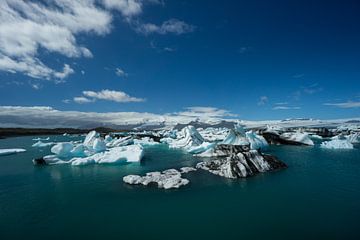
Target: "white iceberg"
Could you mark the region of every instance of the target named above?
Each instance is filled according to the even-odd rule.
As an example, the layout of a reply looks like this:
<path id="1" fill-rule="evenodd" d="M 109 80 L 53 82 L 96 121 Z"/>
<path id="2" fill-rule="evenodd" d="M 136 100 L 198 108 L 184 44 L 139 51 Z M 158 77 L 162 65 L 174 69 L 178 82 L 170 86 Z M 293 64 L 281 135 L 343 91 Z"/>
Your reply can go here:
<path id="1" fill-rule="evenodd" d="M 105 143 L 108 143 L 112 141 L 113 139 L 110 135 L 106 135 L 105 137 L 105 141 L 104 139 Z"/>
<path id="2" fill-rule="evenodd" d="M 160 143 L 154 141 L 152 138 L 148 137 L 144 137 L 140 139 L 134 139 L 134 144 L 138 144 L 143 146 L 152 145 L 156 145 Z"/>
<path id="3" fill-rule="evenodd" d="M 199 134 L 199 133 L 192 125 L 184 127 L 181 132 L 180 137 L 168 143 L 171 148 L 182 148 L 186 150 L 190 149 L 192 147 L 198 146 L 202 144 L 204 141 L 203 137 Z"/>
<path id="4" fill-rule="evenodd" d="M 61 157 L 67 157 L 71 156 L 71 152 L 74 147 L 74 145 L 72 143 L 68 142 L 60 142 L 62 143 L 58 143 L 51 148 L 51 152 L 55 154 L 56 156 Z"/>
<path id="5" fill-rule="evenodd" d="M 150 172 L 148 173 L 144 176 L 134 175 L 130 175 L 123 177 L 123 181 L 128 184 L 136 184 L 136 185 L 140 184 L 144 185 L 155 184 L 160 188 L 168 189 L 177 188 L 188 184 L 189 180 L 181 177 L 181 173 L 175 169 L 169 169 L 162 172 Z"/>
<path id="6" fill-rule="evenodd" d="M 250 143 L 250 148 L 256 150 L 260 149 L 264 149 L 268 147 L 268 144 L 264 137 L 257 134 L 253 131 L 251 130 L 247 132 L 246 133 L 246 137 L 247 139 Z"/>
<path id="7" fill-rule="evenodd" d="M 334 139 L 334 140 L 322 142 L 320 146 L 321 148 L 332 149 L 353 149 L 353 144 L 351 143 L 347 140 Z"/>
<path id="8" fill-rule="evenodd" d="M 106 150 L 106 143 L 101 139 L 97 138 L 93 141 L 93 145 L 92 147 L 95 152 L 102 152 Z"/>
<path id="9" fill-rule="evenodd" d="M 353 133 L 349 134 L 351 135 L 346 136 L 346 138 L 349 142 L 354 144 L 355 143 L 360 143 L 360 132 L 357 132 Z"/>
<path id="10" fill-rule="evenodd" d="M 130 145 L 134 143 L 134 138 L 133 140 L 132 136 L 128 136 L 126 137 L 115 139 L 114 139 L 106 144 L 107 147 L 114 147 L 125 146 Z"/>
<path id="11" fill-rule="evenodd" d="M 76 157 L 85 157 L 90 154 L 87 149 L 83 144 L 79 144 L 77 145 L 72 149 L 70 153 L 71 153 L 71 156 Z"/>
<path id="12" fill-rule="evenodd" d="M 40 137 L 32 139 L 34 141 L 46 141 L 50 140 L 50 137 L 44 138 L 38 138 Z"/>
<path id="13" fill-rule="evenodd" d="M 141 146 L 137 145 L 132 145 L 128 146 L 120 147 L 115 147 L 108 150 L 108 151 L 97 153 L 93 155 L 86 157 L 80 158 L 82 157 L 72 158 L 69 162 L 73 165 L 81 165 L 96 164 L 94 163 L 101 164 L 111 164 L 125 162 L 140 162 L 143 156 L 143 149 Z"/>
<path id="14" fill-rule="evenodd" d="M 85 138 L 83 143 L 85 147 L 92 148 L 95 140 L 99 137 L 99 135 L 96 131 L 92 131 L 88 133 Z"/>
<path id="15" fill-rule="evenodd" d="M 13 149 L 0 149 L 0 156 L 10 155 L 23 152 L 27 152 L 25 151 L 27 150 L 19 148 L 15 148 Z"/>
<path id="16" fill-rule="evenodd" d="M 316 134 L 312 134 L 311 133 L 310 138 L 319 140 L 323 139 L 322 136 Z"/>
<path id="17" fill-rule="evenodd" d="M 309 134 L 305 133 L 297 132 L 291 133 L 293 132 L 287 132 L 280 135 L 280 137 L 281 139 L 292 142 L 306 145 L 310 145 L 310 146 L 314 145 L 314 142 L 310 139 Z"/>
<path id="18" fill-rule="evenodd" d="M 201 145 L 197 146 L 193 146 L 189 148 L 188 149 L 187 151 L 192 154 L 200 154 L 214 148 L 216 145 L 216 143 L 203 142 Z"/>
<path id="19" fill-rule="evenodd" d="M 40 140 L 38 141 L 31 146 L 33 147 L 37 147 L 41 148 L 42 147 L 46 147 L 51 146 L 55 144 L 54 142 L 47 142 L 45 143 Z"/>
<path id="20" fill-rule="evenodd" d="M 232 128 L 226 137 L 220 144 L 237 145 L 248 145 L 250 144 L 246 137 L 245 131 L 243 127 L 239 124 L 236 124 L 233 131 L 233 129 Z"/>

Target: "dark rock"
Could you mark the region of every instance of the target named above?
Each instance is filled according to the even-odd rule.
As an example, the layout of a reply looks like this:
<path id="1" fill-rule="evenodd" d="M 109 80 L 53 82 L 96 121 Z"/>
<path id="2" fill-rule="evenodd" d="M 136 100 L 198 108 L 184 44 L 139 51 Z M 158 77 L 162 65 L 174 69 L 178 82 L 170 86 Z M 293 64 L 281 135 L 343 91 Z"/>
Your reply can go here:
<path id="1" fill-rule="evenodd" d="M 37 158 L 32 160 L 34 165 L 47 165 L 46 160 L 45 162 L 44 158 Z"/>

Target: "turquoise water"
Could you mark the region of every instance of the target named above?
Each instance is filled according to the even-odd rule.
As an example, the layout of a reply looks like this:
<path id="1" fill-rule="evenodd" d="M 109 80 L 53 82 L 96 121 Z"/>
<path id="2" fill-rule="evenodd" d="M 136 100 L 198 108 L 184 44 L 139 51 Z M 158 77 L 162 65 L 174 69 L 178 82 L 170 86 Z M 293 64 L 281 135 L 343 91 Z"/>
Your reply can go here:
<path id="1" fill-rule="evenodd" d="M 161 190 L 153 187 L 131 186 L 122 183 L 122 176 L 129 174 L 141 174 L 149 171 L 166 169 L 171 167 L 192 166 L 198 160 L 180 151 L 170 150 L 164 145 L 147 148 L 142 164 L 73 167 L 65 165 L 38 167 L 32 165 L 31 159 L 50 153 L 47 147 L 42 152 L 37 148 L 31 147 L 33 137 L 20 137 L 0 140 L 0 148 L 27 148 L 27 153 L 0 157 L 0 239 L 101 239 L 166 239 L 198 238 L 203 239 L 315 239 L 360 239 L 360 149 L 342 151 L 326 150 L 315 147 L 273 146 L 268 150 L 289 165 L 288 169 L 239 180 L 229 180 L 200 171 L 185 175 L 192 183 L 178 190 Z M 61 141 L 69 139 L 62 136 L 52 137 L 51 141 Z"/>

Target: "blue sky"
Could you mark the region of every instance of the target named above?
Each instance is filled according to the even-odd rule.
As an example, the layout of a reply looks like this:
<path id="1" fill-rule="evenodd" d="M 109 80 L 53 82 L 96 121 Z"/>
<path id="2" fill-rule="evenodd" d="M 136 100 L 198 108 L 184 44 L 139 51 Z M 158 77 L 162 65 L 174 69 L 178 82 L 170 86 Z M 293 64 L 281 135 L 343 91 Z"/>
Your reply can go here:
<path id="1" fill-rule="evenodd" d="M 293 117 L 309 117 L 326 119 L 360 117 L 360 3 L 356 1 L 213 1 L 97 0 L 79 1 L 59 0 L 46 5 L 41 1 L 6 1 L 0 9 L 0 106 L 48 106 L 62 111 L 101 112 L 147 112 L 160 114 L 181 112 L 187 107 L 200 106 L 227 110 L 243 119 L 279 119 Z M 68 22 L 62 19 L 76 19 Z M 28 17 L 23 11 L 27 9 Z"/>

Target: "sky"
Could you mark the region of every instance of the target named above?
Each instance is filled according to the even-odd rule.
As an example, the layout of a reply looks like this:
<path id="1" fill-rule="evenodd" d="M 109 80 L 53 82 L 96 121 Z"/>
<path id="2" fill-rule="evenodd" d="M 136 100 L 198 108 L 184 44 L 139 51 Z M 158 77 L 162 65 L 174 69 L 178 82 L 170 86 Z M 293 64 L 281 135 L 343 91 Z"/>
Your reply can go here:
<path id="1" fill-rule="evenodd" d="M 65 114 L 131 112 L 160 116 L 198 116 L 255 120 L 294 118 L 298 117 L 324 119 L 349 118 L 360 117 L 360 2 L 355 0 L 323 1 L 294 0 L 290 1 L 270 0 L 234 1 L 188 0 L 68 0 L 38 1 L 0 0 L 0 107 L 0 123 L 10 122 L 8 116 L 15 112 L 26 119 L 34 109 L 44 111 L 59 111 Z"/>

